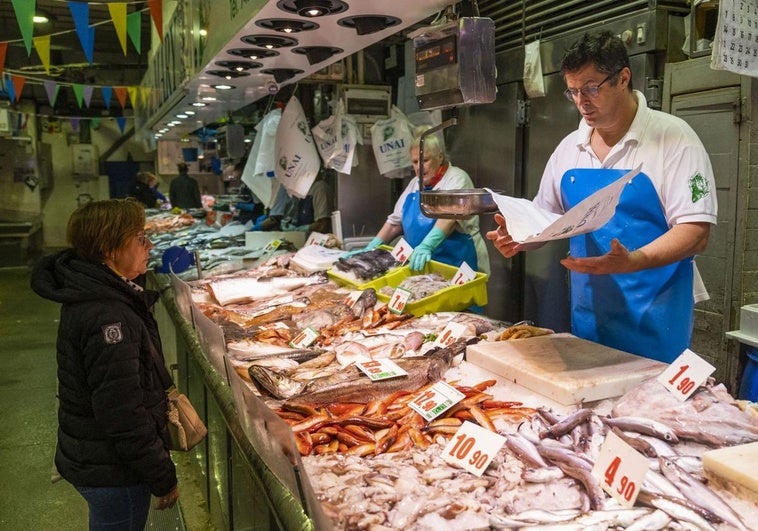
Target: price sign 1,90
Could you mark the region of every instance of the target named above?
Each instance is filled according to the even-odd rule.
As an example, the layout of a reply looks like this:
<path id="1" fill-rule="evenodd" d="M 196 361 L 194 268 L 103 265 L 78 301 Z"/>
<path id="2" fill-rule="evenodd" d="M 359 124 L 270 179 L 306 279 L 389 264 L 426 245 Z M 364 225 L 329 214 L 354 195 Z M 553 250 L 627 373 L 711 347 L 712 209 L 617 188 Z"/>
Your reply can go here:
<path id="1" fill-rule="evenodd" d="M 658 381 L 675 396 L 682 401 L 686 400 L 715 370 L 715 367 L 710 364 L 689 349 L 687 349 L 664 371 L 658 377 Z"/>
<path id="2" fill-rule="evenodd" d="M 505 442 L 505 438 L 498 434 L 481 427 L 469 421 L 465 421 L 455 434 L 443 451 L 442 456 L 445 461 L 458 466 L 476 475 L 480 476 Z"/>

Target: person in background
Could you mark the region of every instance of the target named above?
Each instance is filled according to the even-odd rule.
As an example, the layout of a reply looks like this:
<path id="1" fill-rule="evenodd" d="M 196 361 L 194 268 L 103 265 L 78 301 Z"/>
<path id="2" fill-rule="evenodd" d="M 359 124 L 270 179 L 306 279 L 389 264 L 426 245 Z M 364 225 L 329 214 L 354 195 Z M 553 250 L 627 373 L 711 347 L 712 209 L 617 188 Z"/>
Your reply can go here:
<path id="1" fill-rule="evenodd" d="M 265 218 L 260 224 L 259 229 L 262 231 L 277 231 L 281 230 L 281 223 L 290 202 L 290 198 L 286 191 L 285 187 L 277 181 L 274 187 L 272 198 Z"/>
<path id="2" fill-rule="evenodd" d="M 329 205 L 328 186 L 322 175 L 319 175 L 311 186 L 305 198 L 291 198 L 281 222 L 281 228 L 285 231 L 296 231 L 328 233 L 331 229 L 331 209 Z"/>
<path id="3" fill-rule="evenodd" d="M 363 251 L 371 250 L 383 244 L 390 243 L 401 234 L 414 249 L 409 259 L 410 269 L 421 270 L 432 259 L 458 268 L 464 261 L 475 271 L 489 273 L 489 258 L 485 243 L 480 233 L 478 215 L 464 220 L 434 219 L 426 217 L 420 210 L 419 178 L 412 178 L 396 203 L 394 209 L 378 233 Z M 465 171 L 450 164 L 447 159 L 441 135 L 433 134 L 424 139 L 424 162 L 419 161 L 419 144 L 421 136 L 431 126 L 420 126 L 414 130 L 414 141 L 409 149 L 415 174 L 419 174 L 419 167 L 423 162 L 423 190 L 448 190 L 474 188 L 471 179 Z"/>
<path id="4" fill-rule="evenodd" d="M 167 198 L 159 189 L 160 182 L 158 178 L 155 174 L 148 172 L 148 185 L 153 192 L 160 205 L 168 202 Z"/>
<path id="5" fill-rule="evenodd" d="M 689 346 L 693 322 L 693 296 L 694 256 L 706 248 L 710 229 L 717 219 L 716 187 L 709 157 L 699 138 L 686 122 L 669 114 L 649 109 L 643 93 L 632 89 L 632 75 L 627 52 L 621 39 L 609 32 L 583 35 L 567 52 L 560 68 L 567 86 L 566 97 L 575 104 L 582 117 L 577 130 L 565 137 L 548 160 L 534 204 L 561 215 L 585 198 L 641 164 L 641 172 L 625 187 L 613 218 L 603 227 L 591 233 L 570 238 L 570 256 L 560 261 L 571 272 L 572 332 L 577 336 L 621 350 L 670 363 Z M 503 256 L 512 257 L 524 249 L 508 234 L 506 218 L 496 213 L 497 229 L 486 234 Z"/>
<path id="6" fill-rule="evenodd" d="M 140 282 L 146 271 L 151 243 L 144 231 L 145 211 L 141 204 L 131 199 L 115 199 L 88 203 L 78 208 L 68 220 L 67 237 L 70 248 L 44 258 L 38 262 L 31 275 L 31 287 L 40 296 L 61 304 L 57 343 L 58 405 L 58 439 L 54 462 L 60 475 L 74 486 L 89 505 L 89 529 L 143 530 L 148 516 L 151 494 L 156 497 L 155 509 L 173 508 L 179 497 L 176 469 L 169 453 L 169 437 L 166 425 L 167 399 L 154 360 L 163 357 L 158 327 L 150 309 L 159 297 L 156 292 L 144 289 Z"/>
<path id="7" fill-rule="evenodd" d="M 177 166 L 179 175 L 171 181 L 170 185 L 169 194 L 171 205 L 182 209 L 202 208 L 202 204 L 198 182 L 192 177 L 188 175 L 188 167 L 186 163 L 180 162 Z"/>
<path id="8" fill-rule="evenodd" d="M 246 223 L 249 221 L 256 221 L 264 212 L 264 206 L 246 184 L 241 183 L 237 195 L 238 201 L 234 203 L 235 211 L 235 218 L 241 223 Z"/>
<path id="9" fill-rule="evenodd" d="M 156 208 L 158 204 L 158 198 L 150 184 L 151 175 L 154 180 L 156 177 L 148 172 L 142 171 L 135 176 L 135 182 L 129 195 L 143 204 L 147 208 Z"/>

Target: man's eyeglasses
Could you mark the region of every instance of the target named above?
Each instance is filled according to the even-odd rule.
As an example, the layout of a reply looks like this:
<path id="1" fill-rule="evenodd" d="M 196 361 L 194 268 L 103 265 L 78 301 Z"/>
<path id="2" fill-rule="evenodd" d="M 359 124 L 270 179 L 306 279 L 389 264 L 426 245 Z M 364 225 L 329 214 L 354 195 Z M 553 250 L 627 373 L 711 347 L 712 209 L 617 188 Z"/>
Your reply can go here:
<path id="1" fill-rule="evenodd" d="M 564 91 L 564 95 L 570 102 L 574 102 L 580 94 L 586 98 L 595 98 L 598 96 L 600 87 L 621 72 L 622 68 L 609 75 L 599 83 L 595 85 L 586 85 L 578 89 L 568 89 Z"/>
<path id="2" fill-rule="evenodd" d="M 146 247 L 151 244 L 150 238 L 146 235 L 145 231 L 142 231 L 138 233 L 137 237 L 140 244 L 144 247 Z"/>

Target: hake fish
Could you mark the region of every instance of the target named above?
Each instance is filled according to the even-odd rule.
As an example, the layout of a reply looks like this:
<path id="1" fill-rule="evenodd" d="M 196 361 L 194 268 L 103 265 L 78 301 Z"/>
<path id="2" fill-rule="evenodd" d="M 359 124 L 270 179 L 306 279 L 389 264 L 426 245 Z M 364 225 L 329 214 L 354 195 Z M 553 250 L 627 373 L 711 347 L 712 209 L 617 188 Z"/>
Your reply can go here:
<path id="1" fill-rule="evenodd" d="M 409 374 L 400 377 L 372 382 L 355 366 L 351 365 L 329 376 L 314 379 L 307 382 L 298 382 L 281 373 L 268 374 L 264 368 L 250 368 L 250 374 L 276 397 L 296 402 L 319 404 L 338 402 L 359 402 L 364 403 L 374 399 L 382 398 L 394 392 L 403 390 L 414 391 L 429 383 L 439 381 L 450 366 L 454 357 L 462 352 L 468 344 L 478 341 L 477 337 L 466 341 L 460 339 L 449 346 L 431 351 L 424 356 L 402 358 L 394 361 Z"/>
<path id="2" fill-rule="evenodd" d="M 325 272 L 319 272 L 309 276 L 298 276 L 288 277 L 284 276 L 252 278 L 246 277 L 220 279 L 208 282 L 206 286 L 210 293 L 221 306 L 235 303 L 265 299 L 281 295 L 306 285 L 326 283 L 328 278 Z"/>

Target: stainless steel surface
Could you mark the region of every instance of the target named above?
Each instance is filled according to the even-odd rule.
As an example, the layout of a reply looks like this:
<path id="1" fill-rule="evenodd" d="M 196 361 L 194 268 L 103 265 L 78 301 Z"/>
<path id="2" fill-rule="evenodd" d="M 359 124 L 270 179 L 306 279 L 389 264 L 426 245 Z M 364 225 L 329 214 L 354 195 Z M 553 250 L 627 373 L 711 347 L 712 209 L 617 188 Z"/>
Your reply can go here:
<path id="1" fill-rule="evenodd" d="M 443 190 L 421 191 L 420 200 L 422 213 L 426 216 L 431 218 L 454 219 L 464 219 L 476 215 L 498 212 L 498 208 L 493 199 L 491 193 L 484 189 L 475 188 L 476 189 Z"/>

